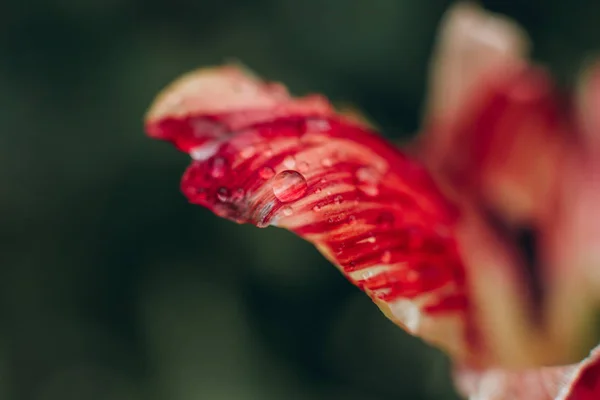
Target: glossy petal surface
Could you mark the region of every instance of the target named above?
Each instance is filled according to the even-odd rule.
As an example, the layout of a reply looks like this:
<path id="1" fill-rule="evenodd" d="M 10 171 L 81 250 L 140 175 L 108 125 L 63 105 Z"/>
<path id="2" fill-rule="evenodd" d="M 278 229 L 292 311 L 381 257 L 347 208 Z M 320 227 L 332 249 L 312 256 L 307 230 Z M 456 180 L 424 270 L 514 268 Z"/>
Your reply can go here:
<path id="1" fill-rule="evenodd" d="M 465 322 L 468 315 L 464 273 L 453 236 L 457 212 L 441 195 L 425 170 L 355 119 L 336 114 L 319 96 L 294 100 L 278 85 L 264 83 L 231 67 L 203 70 L 174 84 L 155 103 L 147 121 L 147 130 L 153 136 L 173 142 L 177 147 L 190 153 L 194 160 L 182 179 L 182 190 L 190 202 L 206 207 L 218 215 L 240 223 L 251 223 L 260 227 L 274 225 L 288 229 L 314 244 L 352 282 L 367 293 L 389 318 L 409 331 L 441 346 L 457 357 L 466 357 Z M 241 100 L 228 89 L 236 85 L 245 88 Z M 170 109 L 172 102 L 183 106 Z"/>

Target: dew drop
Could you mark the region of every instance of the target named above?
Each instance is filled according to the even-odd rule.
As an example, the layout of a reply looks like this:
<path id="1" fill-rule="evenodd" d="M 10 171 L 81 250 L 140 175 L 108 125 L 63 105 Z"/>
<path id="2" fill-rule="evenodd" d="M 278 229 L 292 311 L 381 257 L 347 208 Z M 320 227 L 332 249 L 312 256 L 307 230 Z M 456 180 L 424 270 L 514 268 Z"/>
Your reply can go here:
<path id="1" fill-rule="evenodd" d="M 326 178 L 322 178 L 320 181 L 320 183 L 326 183 L 327 181 L 327 179 Z"/>
<path id="2" fill-rule="evenodd" d="M 369 243 L 374 243 L 376 242 L 376 238 L 373 236 L 370 237 L 365 240 Z"/>
<path id="3" fill-rule="evenodd" d="M 321 192 L 323 190 L 320 188 L 316 188 L 314 192 L 317 194 Z"/>
<path id="4" fill-rule="evenodd" d="M 275 175 L 275 171 L 272 168 L 268 167 L 262 167 L 259 171 L 259 175 L 261 178 L 266 180 L 271 178 Z"/>
<path id="5" fill-rule="evenodd" d="M 228 188 L 222 187 L 218 189 L 217 194 L 217 199 L 222 202 L 228 201 L 227 200 L 229 195 L 229 190 L 227 189 Z"/>
<path id="6" fill-rule="evenodd" d="M 321 162 L 322 166 L 327 167 L 331 167 L 333 164 L 332 160 L 329 158 L 325 158 L 321 160 Z"/>
<path id="7" fill-rule="evenodd" d="M 240 155 L 243 159 L 247 159 L 251 157 L 254 153 L 254 148 L 252 147 L 246 147 L 240 151 Z"/>
<path id="8" fill-rule="evenodd" d="M 291 170 L 286 170 L 277 174 L 273 180 L 272 185 L 273 193 L 277 199 L 284 203 L 293 201 L 299 199 L 306 193 L 307 187 L 307 183 L 305 178 L 299 172 Z"/>
<path id="9" fill-rule="evenodd" d="M 221 178 L 225 175 L 227 167 L 227 161 L 222 157 L 215 157 L 212 162 L 210 173 L 211 176 L 216 179 Z"/>
<path id="10" fill-rule="evenodd" d="M 365 183 L 376 184 L 378 183 L 380 178 L 378 172 L 372 168 L 370 167 L 362 167 L 356 170 L 356 177 L 359 182 Z"/>
<path id="11" fill-rule="evenodd" d="M 373 185 L 361 185 L 357 188 L 360 190 L 364 193 L 369 196 L 374 197 L 378 195 L 379 191 L 377 187 Z"/>
<path id="12" fill-rule="evenodd" d="M 291 156 L 286 156 L 283 161 L 283 166 L 287 169 L 293 169 L 296 167 L 296 163 L 295 159 Z"/>
<path id="13" fill-rule="evenodd" d="M 385 264 L 389 263 L 391 260 L 391 252 L 389 251 L 384 251 L 381 257 L 381 262 Z"/>
<path id="14" fill-rule="evenodd" d="M 321 206 L 320 205 L 316 205 L 313 207 L 313 211 L 318 212 L 321 210 Z"/>
<path id="15" fill-rule="evenodd" d="M 283 208 L 282 211 L 285 216 L 289 216 L 293 214 L 293 210 L 292 208 L 288 206 Z"/>

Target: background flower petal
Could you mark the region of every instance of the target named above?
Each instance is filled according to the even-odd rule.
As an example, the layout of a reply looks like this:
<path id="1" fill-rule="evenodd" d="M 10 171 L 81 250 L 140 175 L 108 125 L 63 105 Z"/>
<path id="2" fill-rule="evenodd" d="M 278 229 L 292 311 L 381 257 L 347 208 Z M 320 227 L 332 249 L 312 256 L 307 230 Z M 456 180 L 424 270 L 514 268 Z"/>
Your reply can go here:
<path id="1" fill-rule="evenodd" d="M 567 197 L 589 190 L 575 184 L 584 176 L 579 161 L 581 154 L 576 138 L 577 128 L 571 113 L 573 108 L 554 84 L 548 73 L 525 59 L 528 41 L 524 32 L 510 20 L 484 11 L 471 4 L 457 4 L 445 17 L 439 37 L 436 55 L 433 59 L 430 95 L 423 132 L 414 151 L 433 172 L 447 194 L 459 203 L 463 212 L 457 232 L 470 287 L 476 323 L 490 353 L 488 364 L 523 368 L 551 364 L 568 364 L 579 360 L 598 342 L 590 323 L 594 307 L 587 290 L 581 290 L 585 275 L 570 267 L 577 255 L 588 254 L 590 242 L 569 234 L 567 226 L 573 221 L 573 209 L 586 210 L 588 222 L 594 207 L 579 207 Z"/>
<path id="2" fill-rule="evenodd" d="M 513 371 L 498 369 L 475 370 L 467 368 L 456 368 L 455 373 L 455 381 L 460 392 L 470 400 L 594 400 L 600 398 L 600 353 L 596 347 L 585 360 L 578 364 L 561 367 L 551 367 L 519 371 Z"/>

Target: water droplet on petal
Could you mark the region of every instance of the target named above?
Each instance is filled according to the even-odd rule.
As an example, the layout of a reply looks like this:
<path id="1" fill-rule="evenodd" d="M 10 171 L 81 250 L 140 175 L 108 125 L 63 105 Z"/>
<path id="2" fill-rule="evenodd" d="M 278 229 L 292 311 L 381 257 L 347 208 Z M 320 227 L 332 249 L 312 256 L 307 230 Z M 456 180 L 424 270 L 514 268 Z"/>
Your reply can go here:
<path id="1" fill-rule="evenodd" d="M 324 158 L 323 160 L 322 158 L 321 164 L 325 167 L 331 167 L 333 164 L 332 160 L 329 158 Z"/>
<path id="2" fill-rule="evenodd" d="M 272 178 L 275 174 L 275 172 L 272 168 L 268 167 L 262 167 L 259 171 L 259 176 L 263 179 L 268 179 Z"/>
<path id="3" fill-rule="evenodd" d="M 359 182 L 375 184 L 379 181 L 380 177 L 378 172 L 374 169 L 370 167 L 362 167 L 356 170 L 356 177 Z"/>
<path id="4" fill-rule="evenodd" d="M 321 192 L 323 190 L 320 188 L 316 188 L 314 192 L 317 194 Z"/>
<path id="5" fill-rule="evenodd" d="M 381 262 L 385 264 L 389 263 L 391 260 L 391 252 L 389 251 L 384 251 L 381 257 Z"/>
<path id="6" fill-rule="evenodd" d="M 252 147 L 246 147 L 240 151 L 240 155 L 243 159 L 247 159 L 251 157 L 254 153 L 254 148 Z"/>
<path id="7" fill-rule="evenodd" d="M 306 193 L 307 187 L 307 183 L 305 178 L 298 171 L 286 170 L 277 174 L 273 180 L 272 185 L 273 193 L 277 199 L 284 203 L 293 201 L 299 199 Z"/>
<path id="8" fill-rule="evenodd" d="M 373 197 L 378 195 L 379 191 L 377 187 L 372 185 L 362 185 L 358 187 L 359 189 L 360 190 L 367 195 Z"/>
<path id="9" fill-rule="evenodd" d="M 289 216 L 292 215 L 293 211 L 293 209 L 292 208 L 288 206 L 289 207 L 284 207 L 282 210 L 282 211 L 285 216 Z"/>
<path id="10" fill-rule="evenodd" d="M 313 207 L 313 211 L 318 212 L 321 210 L 321 206 L 320 205 L 316 205 Z"/>
<path id="11" fill-rule="evenodd" d="M 225 158 L 221 157 L 215 157 L 212 161 L 212 163 L 210 171 L 210 175 L 214 178 L 221 178 L 225 175 L 227 167 L 227 162 Z"/>
<path id="12" fill-rule="evenodd" d="M 369 243 L 374 243 L 376 242 L 376 238 L 373 236 L 370 237 L 365 240 Z"/>
<path id="13" fill-rule="evenodd" d="M 291 156 L 286 156 L 283 161 L 283 166 L 287 169 L 293 169 L 296 167 L 296 163 L 295 159 Z"/>
<path id="14" fill-rule="evenodd" d="M 327 179 L 326 178 L 322 178 L 320 181 L 320 183 L 326 183 L 327 181 Z"/>
<path id="15" fill-rule="evenodd" d="M 217 199 L 222 202 L 228 201 L 227 200 L 229 196 L 229 191 L 227 188 L 223 187 L 222 187 L 218 189 L 217 194 Z"/>

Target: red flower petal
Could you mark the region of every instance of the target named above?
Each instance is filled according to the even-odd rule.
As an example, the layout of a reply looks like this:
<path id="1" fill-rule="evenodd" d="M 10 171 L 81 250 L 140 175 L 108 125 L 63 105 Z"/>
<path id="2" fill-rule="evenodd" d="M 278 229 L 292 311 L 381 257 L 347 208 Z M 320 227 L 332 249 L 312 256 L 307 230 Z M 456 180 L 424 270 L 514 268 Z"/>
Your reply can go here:
<path id="1" fill-rule="evenodd" d="M 147 129 L 150 135 L 173 142 L 181 149 L 188 151 L 195 160 L 183 176 L 182 190 L 189 200 L 238 223 L 251 223 L 261 227 L 272 225 L 287 228 L 312 243 L 341 270 L 348 279 L 367 293 L 389 318 L 412 333 L 439 344 L 458 358 L 467 357 L 465 323 L 468 305 L 463 268 L 452 235 L 457 212 L 440 194 L 424 169 L 353 119 L 336 115 L 321 97 L 294 100 L 279 86 L 262 82 L 230 67 L 197 72 L 177 82 L 158 98 L 149 115 Z M 244 88 L 240 99 L 232 88 L 237 86 Z M 171 109 L 173 102 L 181 105 Z"/>

